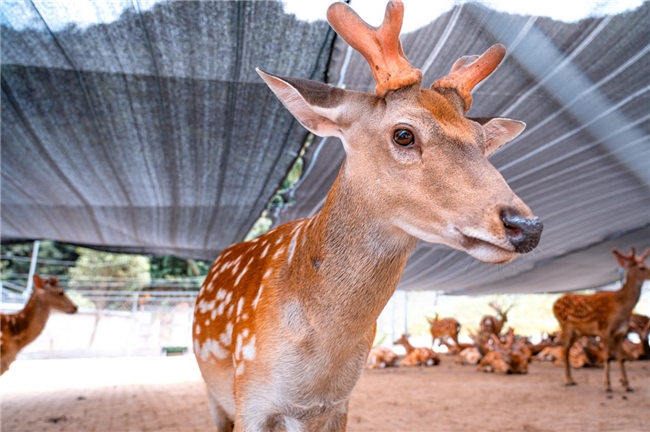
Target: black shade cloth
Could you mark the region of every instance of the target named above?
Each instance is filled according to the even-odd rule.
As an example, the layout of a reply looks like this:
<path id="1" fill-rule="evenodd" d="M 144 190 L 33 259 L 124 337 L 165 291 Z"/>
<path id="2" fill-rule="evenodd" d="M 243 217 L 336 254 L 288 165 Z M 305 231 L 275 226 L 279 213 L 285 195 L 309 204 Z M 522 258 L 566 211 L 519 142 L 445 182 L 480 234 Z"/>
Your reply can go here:
<path id="1" fill-rule="evenodd" d="M 51 239 L 124 252 L 168 254 L 212 260 L 227 245 L 242 240 L 275 192 L 308 136 L 257 76 L 255 66 L 279 75 L 309 78 L 372 93 L 374 86 L 366 61 L 334 35 L 325 21 L 305 22 L 283 12 L 282 4 L 274 2 L 169 2 L 141 10 L 137 1 L 117 2 L 125 10 L 114 22 L 58 28 L 51 10 L 26 0 L 1 5 L 2 57 L 2 240 Z M 458 56 L 481 53 L 494 43 L 504 43 L 510 51 L 500 68 L 475 90 L 471 116 L 506 116 L 527 122 L 527 132 L 491 158 L 513 188 L 546 224 L 540 248 L 506 266 L 486 265 L 442 246 L 420 243 L 410 260 L 399 289 L 437 289 L 457 293 L 558 291 L 603 285 L 618 278 L 609 247 L 650 246 L 650 138 L 650 2 L 631 12 L 567 23 L 548 18 L 505 14 L 474 3 L 461 3 L 423 28 L 402 36 L 403 47 L 411 62 L 424 71 L 424 86 L 445 75 Z M 307 173 L 292 192 L 296 204 L 277 211 L 276 224 L 313 214 L 320 208 L 345 154 L 336 139 L 316 139 L 306 155 Z"/>

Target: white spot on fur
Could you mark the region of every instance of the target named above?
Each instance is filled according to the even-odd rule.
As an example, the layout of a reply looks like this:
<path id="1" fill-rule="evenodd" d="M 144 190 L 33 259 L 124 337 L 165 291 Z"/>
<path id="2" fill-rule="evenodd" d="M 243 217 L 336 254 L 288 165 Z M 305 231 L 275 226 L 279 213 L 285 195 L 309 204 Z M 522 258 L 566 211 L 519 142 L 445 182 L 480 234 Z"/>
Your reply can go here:
<path id="1" fill-rule="evenodd" d="M 241 332 L 237 337 L 236 347 L 235 354 L 235 358 L 238 359 L 241 357 L 241 354 L 243 339 Z"/>
<path id="2" fill-rule="evenodd" d="M 207 328 L 210 324 L 210 321 L 211 320 L 207 319 L 205 321 L 205 325 Z"/>
<path id="3" fill-rule="evenodd" d="M 201 332 L 201 327 L 197 324 L 195 327 L 195 332 L 198 336 Z"/>
<path id="4" fill-rule="evenodd" d="M 235 284 L 235 286 L 238 285 L 241 279 L 247 271 L 248 269 L 248 264 L 242 271 L 236 279 Z"/>
<path id="5" fill-rule="evenodd" d="M 259 288 L 257 295 L 254 300 L 252 304 L 252 308 L 255 310 L 256 309 L 263 290 L 263 286 L 262 284 Z"/>
<path id="6" fill-rule="evenodd" d="M 244 338 L 247 338 L 249 333 L 249 329 L 247 328 L 245 328 L 242 332 Z"/>
<path id="7" fill-rule="evenodd" d="M 273 257 L 274 259 L 278 259 L 285 251 L 285 249 L 284 247 L 280 247 L 276 252 Z"/>
<path id="8" fill-rule="evenodd" d="M 233 325 L 230 321 L 226 326 L 225 330 L 219 337 L 219 339 L 224 346 L 229 346 L 232 342 L 232 337 Z"/>
<path id="9" fill-rule="evenodd" d="M 228 304 L 229 304 L 232 298 L 232 294 L 233 294 L 232 292 L 228 292 L 228 293 L 225 299 L 225 303 Z"/>
<path id="10" fill-rule="evenodd" d="M 217 309 L 216 312 L 216 314 L 220 316 L 221 315 L 224 313 L 225 308 L 226 304 L 225 303 L 221 303 Z"/>
<path id="11" fill-rule="evenodd" d="M 248 360 L 252 360 L 255 358 L 256 354 L 256 346 L 255 348 L 256 337 L 257 336 L 253 335 L 249 342 L 244 346 L 242 348 L 242 354 L 244 359 Z"/>
<path id="12" fill-rule="evenodd" d="M 216 300 L 223 300 L 226 296 L 227 292 L 225 289 L 221 288 L 217 293 L 216 296 Z"/>
<path id="13" fill-rule="evenodd" d="M 230 318 L 231 318 L 234 310 L 234 304 L 230 306 L 227 313 L 227 317 Z"/>
<path id="14" fill-rule="evenodd" d="M 236 375 L 240 375 L 243 374 L 244 370 L 244 363 L 242 362 L 237 366 L 236 371 Z"/>
<path id="15" fill-rule="evenodd" d="M 295 231 L 295 233 L 292 238 L 290 243 L 289 250 L 289 254 L 287 259 L 287 263 L 291 263 L 293 255 L 295 250 L 297 239 L 299 235 L 301 226 L 299 225 Z"/>
<path id="16" fill-rule="evenodd" d="M 265 273 L 263 277 L 265 279 L 269 277 L 273 272 L 273 271 L 270 267 Z"/>
<path id="17" fill-rule="evenodd" d="M 244 302 L 244 298 L 242 297 L 241 297 L 237 305 L 237 315 L 239 316 L 241 313 L 243 306 Z"/>
<path id="18" fill-rule="evenodd" d="M 269 250 L 270 246 L 271 245 L 267 244 L 264 250 L 261 255 L 261 258 L 264 258 L 267 254 Z"/>
<path id="19" fill-rule="evenodd" d="M 200 357 L 203 361 L 207 361 L 210 355 L 211 354 L 220 359 L 225 359 L 228 355 L 228 351 L 223 348 L 217 340 L 213 339 L 207 339 L 203 345 L 200 350 Z"/>
<path id="20" fill-rule="evenodd" d="M 197 309 L 203 314 L 207 313 L 207 312 L 215 307 L 216 301 L 213 300 L 208 302 L 203 299 L 197 305 Z"/>

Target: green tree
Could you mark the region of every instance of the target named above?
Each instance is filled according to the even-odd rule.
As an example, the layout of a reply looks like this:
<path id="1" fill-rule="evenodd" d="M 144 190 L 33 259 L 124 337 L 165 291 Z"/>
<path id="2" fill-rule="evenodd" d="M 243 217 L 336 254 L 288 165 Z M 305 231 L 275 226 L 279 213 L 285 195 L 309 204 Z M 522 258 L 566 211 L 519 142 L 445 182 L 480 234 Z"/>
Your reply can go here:
<path id="1" fill-rule="evenodd" d="M 69 286 L 77 289 L 101 291 L 92 297 L 96 313 L 94 327 L 90 338 L 89 347 L 93 343 L 98 325 L 106 310 L 116 310 L 123 309 L 127 301 L 123 296 L 116 298 L 110 295 L 110 291 L 133 291 L 140 290 L 151 283 L 149 258 L 141 255 L 130 255 L 102 252 L 84 248 L 77 248 L 78 257 L 75 266 L 69 269 L 70 279 Z"/>

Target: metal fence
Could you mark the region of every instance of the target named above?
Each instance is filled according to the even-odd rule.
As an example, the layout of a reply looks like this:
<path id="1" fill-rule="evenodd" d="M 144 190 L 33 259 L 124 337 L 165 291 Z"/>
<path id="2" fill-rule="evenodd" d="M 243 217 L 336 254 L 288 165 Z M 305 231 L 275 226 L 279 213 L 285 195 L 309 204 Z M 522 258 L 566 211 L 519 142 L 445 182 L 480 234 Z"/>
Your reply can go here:
<path id="1" fill-rule="evenodd" d="M 74 316 L 61 313 L 52 313 L 43 333 L 20 353 L 21 358 L 45 358 L 150 355 L 159 355 L 165 347 L 181 347 L 191 351 L 191 331 L 193 308 L 198 293 L 194 291 L 137 292 L 125 291 L 68 290 L 67 294 L 80 309 Z M 2 287 L 2 311 L 6 313 L 16 312 L 22 309 L 28 298 L 21 293 Z"/>

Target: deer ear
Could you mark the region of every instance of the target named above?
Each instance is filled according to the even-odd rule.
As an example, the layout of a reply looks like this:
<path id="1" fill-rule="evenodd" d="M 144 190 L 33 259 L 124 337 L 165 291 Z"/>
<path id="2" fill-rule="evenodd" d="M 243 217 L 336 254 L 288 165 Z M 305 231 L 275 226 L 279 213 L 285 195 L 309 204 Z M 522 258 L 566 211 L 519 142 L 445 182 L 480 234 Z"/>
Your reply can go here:
<path id="1" fill-rule="evenodd" d="M 42 282 L 42 278 L 41 280 L 40 276 L 35 274 L 33 277 L 33 281 L 34 285 L 35 288 L 42 289 L 43 287 Z"/>
<path id="2" fill-rule="evenodd" d="M 491 119 L 479 119 L 475 120 L 483 125 L 485 136 L 485 142 L 483 147 L 483 151 L 486 157 L 490 156 L 505 144 L 514 139 L 522 133 L 526 126 L 526 124 L 522 122 L 505 118 L 493 118 Z"/>
<path id="3" fill-rule="evenodd" d="M 256 68 L 257 72 L 284 105 L 306 129 L 319 136 L 334 136 L 341 137 L 342 133 L 336 123 L 340 113 L 339 108 L 343 105 L 346 91 L 326 84 L 304 79 L 280 77 L 272 75 Z"/>

